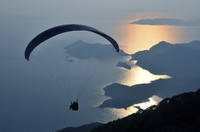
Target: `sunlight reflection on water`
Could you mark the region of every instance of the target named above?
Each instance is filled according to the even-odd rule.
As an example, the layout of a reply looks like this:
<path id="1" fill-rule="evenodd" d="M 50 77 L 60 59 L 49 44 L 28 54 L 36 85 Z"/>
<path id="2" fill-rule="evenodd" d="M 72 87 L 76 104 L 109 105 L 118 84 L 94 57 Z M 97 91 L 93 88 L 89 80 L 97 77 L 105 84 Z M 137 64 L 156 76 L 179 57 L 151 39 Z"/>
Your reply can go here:
<path id="1" fill-rule="evenodd" d="M 141 25 L 129 24 L 125 24 L 120 27 L 120 32 L 121 32 L 118 39 L 121 47 L 125 52 L 130 53 L 134 53 L 142 50 L 146 50 L 150 48 L 161 41 L 166 41 L 172 43 L 180 42 L 181 40 L 181 36 L 184 34 L 180 31 L 184 28 L 183 27 L 173 26 L 163 26 Z M 130 21 L 128 22 L 127 20 L 127 23 L 130 23 Z"/>
<path id="2" fill-rule="evenodd" d="M 130 86 L 137 85 L 137 84 L 150 83 L 152 81 L 160 79 L 166 79 L 171 77 L 167 75 L 156 75 L 152 74 L 148 71 L 136 65 L 129 71 L 125 71 L 123 75 L 122 74 L 123 78 L 120 82 L 122 84 Z"/>
<path id="3" fill-rule="evenodd" d="M 183 27 L 171 26 L 160 26 L 140 25 L 128 24 L 124 24 L 124 25 L 120 27 L 121 34 L 118 36 L 120 36 L 119 41 L 121 45 L 121 48 L 126 52 L 131 54 L 142 50 L 147 50 L 153 46 L 161 41 L 166 41 L 172 43 L 176 43 L 181 41 L 181 36 L 184 35 L 180 32 Z M 137 84 L 150 83 L 155 80 L 162 79 L 166 79 L 171 77 L 167 75 L 154 75 L 152 74 L 148 71 L 136 65 L 134 65 L 131 70 L 124 70 L 124 71 L 121 78 L 122 78 L 119 82 L 119 83 L 130 86 L 137 85 Z M 121 118 L 129 115 L 136 112 L 138 110 L 132 106 L 126 109 L 110 109 L 116 116 L 117 118 Z M 151 97 L 150 96 L 149 101 L 141 103 L 136 105 L 142 107 L 140 108 L 145 109 L 152 105 L 156 105 L 158 103 L 154 101 L 153 101 Z M 126 23 L 130 23 L 131 21 L 127 22 L 126 20 Z"/>
<path id="4" fill-rule="evenodd" d="M 162 78 L 163 79 L 171 78 L 170 76 L 166 75 L 154 75 L 152 74 L 148 71 L 138 66 L 134 66 L 131 70 L 127 71 L 125 71 L 122 78 L 124 79 L 120 80 L 120 83 L 126 85 L 131 86 L 139 84 L 147 83 L 151 83 L 151 81 L 157 80 Z M 113 113 L 114 114 L 119 118 L 125 117 L 133 113 L 137 112 L 137 109 L 133 107 L 134 105 L 129 107 L 125 110 L 126 109 L 110 109 Z M 149 98 L 149 101 L 137 104 L 135 105 L 137 106 L 139 106 L 143 109 L 145 109 L 153 105 L 155 105 L 158 103 L 155 101 L 151 99 L 153 98 Z"/>

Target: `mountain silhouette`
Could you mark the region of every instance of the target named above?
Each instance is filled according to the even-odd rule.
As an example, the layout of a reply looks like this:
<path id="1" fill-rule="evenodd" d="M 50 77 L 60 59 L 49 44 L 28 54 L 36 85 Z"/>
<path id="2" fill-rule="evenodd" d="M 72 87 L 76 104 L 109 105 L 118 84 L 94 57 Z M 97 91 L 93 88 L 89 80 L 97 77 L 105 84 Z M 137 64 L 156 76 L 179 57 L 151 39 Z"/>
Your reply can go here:
<path id="1" fill-rule="evenodd" d="M 67 56 L 67 58 L 72 57 L 78 59 L 84 60 L 89 59 L 94 59 L 103 61 L 107 60 L 108 61 L 115 58 L 119 58 L 127 56 L 129 56 L 130 55 L 126 53 L 122 50 L 118 53 L 114 50 L 112 45 L 108 44 L 104 44 L 94 43 L 88 43 L 81 40 L 77 41 L 72 44 L 65 47 L 65 51 Z"/>
<path id="2" fill-rule="evenodd" d="M 156 106 L 152 106 L 145 110 L 141 111 L 138 112 L 127 117 L 110 122 L 99 127 L 93 129 L 92 132 L 132 132 L 130 131 L 139 132 L 200 132 L 200 99 L 200 88 L 198 91 L 185 93 L 169 98 L 167 98 L 162 101 Z"/>
<path id="3" fill-rule="evenodd" d="M 132 66 L 131 68 L 131 65 L 126 62 L 120 61 L 119 61 L 116 66 L 119 67 L 129 70 L 131 70 Z"/>
<path id="4" fill-rule="evenodd" d="M 173 43 L 173 44 L 163 41 L 162 41 L 157 44 L 153 46 L 148 50 L 140 51 L 135 53 L 131 55 L 131 60 L 137 61 L 135 65 L 145 70 L 146 70 L 155 75 L 167 75 L 168 77 L 152 81 L 149 83 L 138 84 L 130 86 L 125 84 L 118 83 L 114 83 L 106 85 L 103 89 L 104 91 L 104 95 L 108 97 L 107 99 L 103 101 L 100 105 L 101 108 L 126 108 L 131 106 L 134 104 L 140 103 L 146 101 L 150 96 L 156 95 L 162 98 L 166 98 L 186 92 L 192 91 L 196 91 L 200 86 L 199 79 L 200 81 L 200 69 L 199 71 L 200 63 L 199 59 L 200 57 L 200 41 L 196 40 L 191 42 L 183 43 Z"/>
<path id="5" fill-rule="evenodd" d="M 58 132 L 89 132 L 94 128 L 99 126 L 103 124 L 96 122 L 95 123 L 87 124 L 88 125 L 83 125 L 79 127 L 67 127 L 61 130 L 55 131 Z"/>

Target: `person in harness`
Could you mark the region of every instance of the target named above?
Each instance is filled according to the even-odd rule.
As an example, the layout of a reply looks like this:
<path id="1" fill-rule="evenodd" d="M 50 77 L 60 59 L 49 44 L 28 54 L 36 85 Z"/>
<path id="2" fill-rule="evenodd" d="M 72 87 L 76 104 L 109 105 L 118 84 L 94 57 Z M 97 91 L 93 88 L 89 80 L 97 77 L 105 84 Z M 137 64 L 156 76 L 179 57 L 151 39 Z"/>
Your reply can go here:
<path id="1" fill-rule="evenodd" d="M 79 108 L 78 103 L 78 98 L 77 100 L 73 102 L 71 101 L 69 108 L 69 109 L 74 111 L 78 111 Z"/>

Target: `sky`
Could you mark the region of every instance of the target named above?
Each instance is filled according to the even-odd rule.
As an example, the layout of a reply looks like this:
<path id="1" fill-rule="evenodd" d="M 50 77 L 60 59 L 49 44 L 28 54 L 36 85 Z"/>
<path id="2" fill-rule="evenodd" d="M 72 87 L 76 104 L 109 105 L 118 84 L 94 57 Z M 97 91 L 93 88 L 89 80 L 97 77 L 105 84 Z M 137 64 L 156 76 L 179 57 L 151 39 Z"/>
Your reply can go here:
<path id="1" fill-rule="evenodd" d="M 121 49 L 129 54 L 133 54 L 142 50 L 147 50 L 161 41 L 168 41 L 173 44 L 179 42 L 186 43 L 199 38 L 200 31 L 198 27 L 170 26 L 157 26 L 131 25 L 130 23 L 138 19 L 167 18 L 174 18 L 189 21 L 193 21 L 200 20 L 199 14 L 200 0 L 170 0 L 166 1 L 162 0 L 125 0 L 121 1 L 111 0 L 62 0 L 56 1 L 42 0 L 17 0 L 13 1 L 9 0 L 0 0 L 0 16 L 1 20 L 0 29 L 0 56 L 1 60 L 0 73 L 0 102 L 1 106 L 0 113 L 0 131 L 8 132 L 12 131 L 27 132 L 44 132 L 61 129 L 67 126 L 76 126 L 97 121 L 104 122 L 119 118 L 118 113 L 123 116 L 128 115 L 127 111 L 120 109 L 113 110 L 96 108 L 111 97 L 117 97 L 119 93 L 113 91 L 113 84 L 118 83 L 120 87 L 123 85 L 127 88 L 143 87 L 143 83 L 149 82 L 151 87 L 157 84 L 168 83 L 171 88 L 173 83 L 182 81 L 181 77 L 169 80 L 158 80 L 155 76 L 159 73 L 150 68 L 161 67 L 159 61 L 150 57 L 153 63 L 146 62 L 145 58 L 140 58 L 137 65 L 128 61 L 133 55 L 128 58 L 124 56 L 119 56 L 109 59 L 97 59 L 94 54 L 90 54 L 91 58 L 82 59 L 78 56 L 67 53 L 66 49 L 69 45 L 80 42 L 77 40 L 82 40 L 86 43 L 85 48 L 89 47 L 96 49 L 89 45 L 102 44 L 109 44 L 105 40 L 91 33 L 76 33 L 64 34 L 54 38 L 46 42 L 33 52 L 31 63 L 24 60 L 24 52 L 25 48 L 32 38 L 42 31 L 54 26 L 72 23 L 89 25 L 107 33 L 117 40 Z M 66 108 L 69 102 L 69 98 L 77 98 L 72 95 L 78 91 L 83 92 L 80 103 L 82 110 L 77 113 L 71 112 Z M 115 66 L 120 62 L 124 62 L 131 63 L 132 67 L 131 70 Z M 161 73 L 172 76 L 173 71 L 163 68 Z M 194 80 L 188 81 L 187 86 L 195 86 L 196 75 Z M 152 91 L 149 91 L 142 100 L 147 100 Z M 161 89 L 154 94 L 159 94 L 160 90 L 164 96 L 165 95 Z M 181 87 L 180 83 L 176 83 L 179 89 Z M 71 48 L 73 52 L 77 53 L 76 49 Z M 109 55 L 106 51 L 102 51 L 104 54 Z M 152 77 L 155 81 L 151 83 Z M 153 67 L 146 67 L 151 64 Z M 109 92 L 110 88 L 114 93 Z M 171 93 L 178 93 L 176 90 Z M 133 86 L 137 84 L 142 84 L 138 86 Z M 69 58 L 74 61 L 68 61 Z M 144 75 L 147 80 L 144 81 Z M 172 65 L 172 69 L 176 69 Z M 193 64 L 197 63 L 194 60 Z"/>
<path id="2" fill-rule="evenodd" d="M 151 0 L 147 1 L 143 0 L 128 0 L 122 1 L 108 0 L 110 1 L 102 0 L 101 1 L 95 0 L 84 0 L 86 1 L 76 0 L 77 1 L 72 0 L 64 1 L 66 0 L 54 1 L 50 1 L 46 0 L 40 1 L 38 0 L 34 1 L 16 0 L 18 1 L 1 0 L 0 10 L 2 15 L 11 15 L 31 17 L 37 17 L 46 19 L 47 18 L 67 19 L 69 21 L 73 21 L 78 19 L 84 22 L 87 22 L 87 20 L 94 21 L 100 20 L 105 21 L 105 20 L 109 21 L 117 20 L 128 17 L 132 17 L 139 14 L 152 14 L 171 15 L 175 17 L 185 18 L 190 19 L 198 19 L 199 16 L 198 13 L 200 2 L 197 0 L 188 1 L 186 0 L 177 0 L 169 1 Z"/>

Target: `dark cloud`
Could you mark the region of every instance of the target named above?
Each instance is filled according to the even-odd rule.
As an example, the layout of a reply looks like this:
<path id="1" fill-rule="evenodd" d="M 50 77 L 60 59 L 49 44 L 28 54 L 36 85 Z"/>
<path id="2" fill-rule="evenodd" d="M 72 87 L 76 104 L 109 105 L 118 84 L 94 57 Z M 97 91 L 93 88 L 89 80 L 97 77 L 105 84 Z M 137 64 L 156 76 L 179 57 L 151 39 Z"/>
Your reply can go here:
<path id="1" fill-rule="evenodd" d="M 131 65 L 126 62 L 119 61 L 121 62 L 117 62 L 119 63 L 115 66 L 120 67 L 130 70 L 131 70 Z"/>
<path id="2" fill-rule="evenodd" d="M 83 41 L 79 40 L 72 44 L 66 47 L 65 46 L 66 52 L 68 57 L 73 57 L 79 59 L 91 59 L 104 60 L 108 60 L 125 56 L 127 56 L 129 55 L 121 50 L 119 51 L 121 52 L 117 53 L 111 44 L 104 45 L 100 44 L 93 44 L 87 43 Z"/>
<path id="3" fill-rule="evenodd" d="M 133 22 L 130 24 L 134 24 L 147 25 L 165 25 L 180 26 L 200 26 L 200 20 L 192 21 L 186 21 L 181 19 L 169 18 L 156 18 L 152 19 L 141 19 Z"/>
<path id="4" fill-rule="evenodd" d="M 105 96 L 111 97 L 102 103 L 99 107 L 106 108 L 104 107 L 121 108 L 125 108 L 130 106 L 134 104 L 140 103 L 146 100 L 153 95 L 157 95 L 163 98 L 168 97 L 185 92 L 190 91 L 197 90 L 200 86 L 199 82 L 200 76 L 200 60 L 199 62 L 200 54 L 200 41 L 193 41 L 189 43 L 178 44 L 174 45 L 163 41 L 158 44 L 154 46 L 149 50 L 142 51 L 132 55 L 132 60 L 137 60 L 136 66 L 137 65 L 149 71 L 154 74 L 160 74 L 158 75 L 165 74 L 169 75 L 173 78 L 167 79 L 160 79 L 152 82 L 148 84 L 141 84 L 132 86 L 128 86 L 120 84 L 112 84 L 104 88 L 105 92 Z"/>

